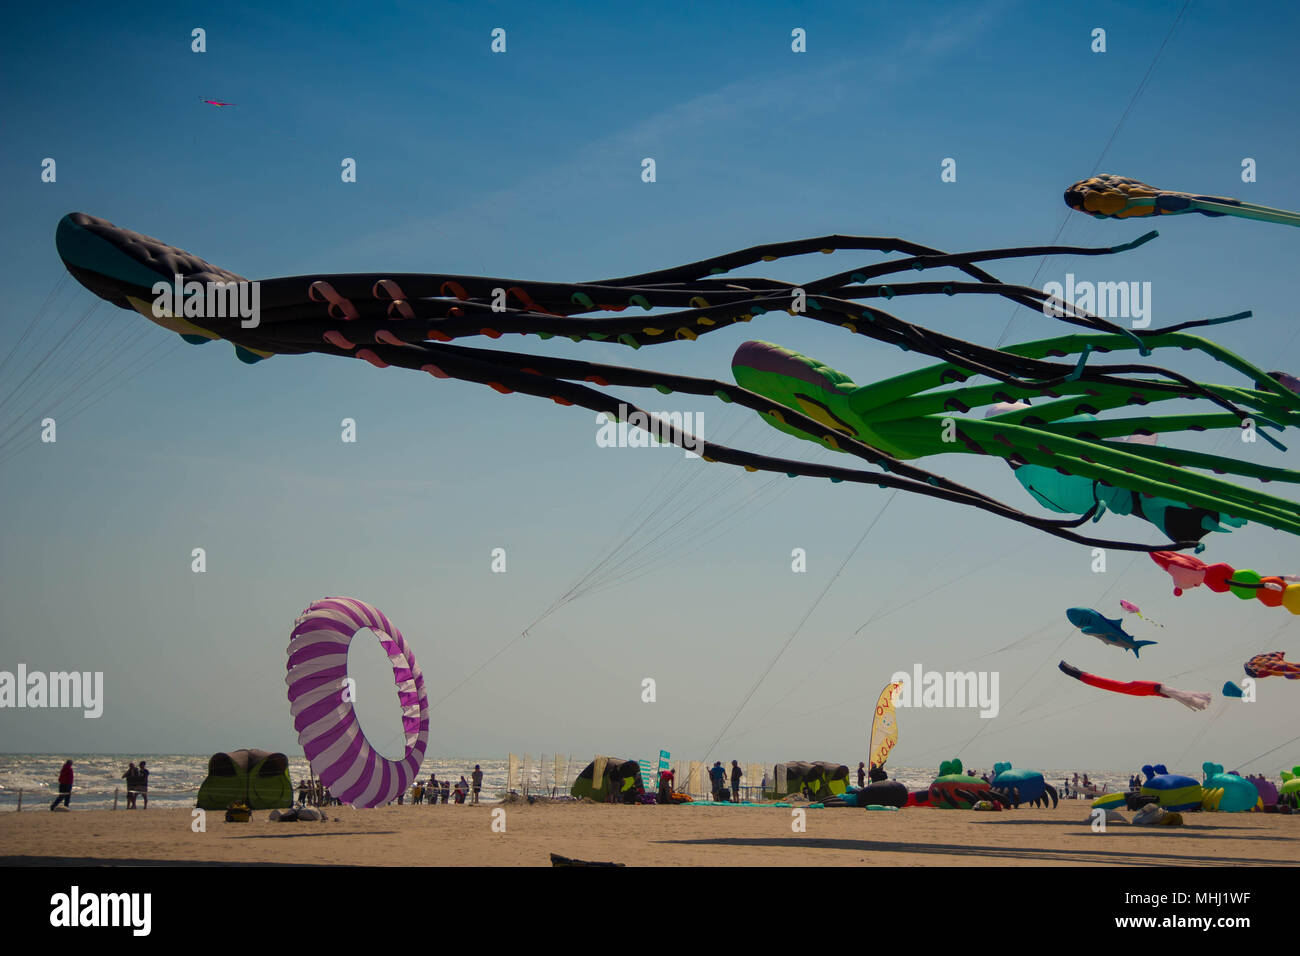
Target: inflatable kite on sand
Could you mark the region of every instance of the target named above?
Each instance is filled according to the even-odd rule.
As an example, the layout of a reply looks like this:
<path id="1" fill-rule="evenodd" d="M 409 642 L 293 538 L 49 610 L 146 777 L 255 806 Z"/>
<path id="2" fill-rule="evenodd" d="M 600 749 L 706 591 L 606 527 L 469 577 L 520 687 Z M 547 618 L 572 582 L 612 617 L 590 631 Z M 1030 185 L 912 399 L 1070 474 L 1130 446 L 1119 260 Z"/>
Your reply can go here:
<path id="1" fill-rule="evenodd" d="M 1145 779 L 1140 789 L 1140 796 L 1151 798 L 1162 808 L 1173 811 L 1192 810 L 1200 808 L 1203 800 L 1203 790 L 1201 784 L 1193 778 L 1183 775 L 1170 773 L 1163 764 L 1154 766 L 1144 765 L 1142 769 Z"/>
<path id="2" fill-rule="evenodd" d="M 1014 770 L 1010 762 L 997 763 L 994 768 L 995 777 L 989 782 L 965 772 L 959 758 L 941 762 L 939 774 L 927 790 L 911 794 L 907 802 L 907 806 L 928 806 L 941 809 L 980 809 L 980 804 L 987 804 L 984 809 L 1018 808 L 1022 804 L 1046 807 L 1050 799 L 1053 808 L 1057 805 L 1058 795 L 1054 788 L 1047 784 L 1041 772 L 1029 770 Z"/>
<path id="3" fill-rule="evenodd" d="M 1268 607 L 1283 607 L 1294 614 L 1300 614 L 1300 574 L 1262 576 L 1250 569 L 1236 570 L 1224 563 L 1209 565 L 1193 556 L 1170 551 L 1154 551 L 1149 556 L 1172 577 L 1175 586 L 1173 594 L 1180 597 L 1185 590 L 1204 585 L 1216 593 L 1230 592 L 1242 600 L 1256 599 Z"/>
<path id="4" fill-rule="evenodd" d="M 1300 764 L 1288 771 L 1283 770 L 1280 775 L 1283 782 L 1282 786 L 1278 788 L 1279 802 L 1285 802 L 1294 807 L 1300 806 Z"/>
<path id="5" fill-rule="evenodd" d="M 1199 472 L 1216 471 L 1281 482 L 1300 482 L 1300 473 L 1209 454 L 1116 441 L 1137 432 L 1242 427 L 1249 419 L 1267 442 L 1283 447 L 1265 431 L 1300 424 L 1300 397 L 1263 371 L 1186 330 L 1248 315 L 1191 321 L 1157 330 L 1131 330 L 1029 287 L 1004 284 L 977 263 L 1046 254 L 1105 255 L 1132 248 L 1155 235 L 1109 248 L 1035 247 L 950 254 L 901 239 L 837 236 L 768 244 L 653 272 L 578 284 L 448 274 L 332 274 L 250 280 L 154 239 L 77 212 L 60 220 L 55 241 L 69 273 L 94 293 L 123 308 L 135 310 L 194 344 L 225 338 L 247 364 L 278 354 L 322 353 L 359 359 L 377 367 L 398 366 L 581 407 L 638 425 L 705 458 L 760 471 L 889 487 L 973 507 L 1077 543 L 1149 552 L 1151 544 L 1091 538 L 1074 530 L 1107 509 L 1152 520 L 1171 538 L 1165 548 L 1191 548 L 1205 533 L 1250 520 L 1300 535 L 1300 505 Z M 449 344 L 462 337 L 513 334 L 640 347 L 694 340 L 769 312 L 786 312 L 937 359 L 941 364 L 859 388 L 837 375 L 811 376 L 809 359 L 773 370 L 758 350 L 742 346 L 737 358 L 739 384 L 543 355 Z M 868 462 L 875 471 L 772 457 L 697 439 L 603 388 L 622 386 L 713 397 L 755 410 L 775 425 Z M 982 346 L 914 325 L 864 301 L 937 294 L 1000 296 L 1084 330 L 1079 334 L 998 349 Z M 1033 516 L 906 460 L 954 451 L 999 455 L 1015 468 L 1043 469 L 1028 486 L 1049 502 L 1061 471 L 1078 478 L 1093 498 L 1079 518 Z M 836 249 L 897 253 L 903 256 L 801 284 L 725 274 L 759 262 Z M 1205 384 L 1145 362 L 1090 366 L 1091 353 L 1134 351 L 1145 357 L 1157 349 L 1195 349 L 1246 377 L 1251 388 Z M 1091 421 L 1077 416 L 1171 399 L 1194 399 L 1217 409 L 1182 415 Z M 1044 402 L 987 420 L 952 415 L 996 402 L 1032 399 Z M 882 277 L 936 269 L 955 269 L 964 279 L 879 283 Z M 742 368 L 776 385 L 779 400 L 750 385 Z M 993 384 L 938 389 L 982 375 Z M 632 305 L 654 314 L 623 316 Z"/>
<path id="6" fill-rule="evenodd" d="M 1068 676 L 1094 687 L 1112 692 L 1136 696 L 1158 696 L 1176 700 L 1192 710 L 1204 710 L 1212 700 L 1209 693 L 1181 691 L 1162 683 L 1147 681 L 1120 682 L 1084 672 L 1062 660 L 1058 665 L 1059 669 Z"/>
<path id="7" fill-rule="evenodd" d="M 1054 810 L 1058 804 L 1058 794 L 1054 787 L 1047 783 L 1041 771 L 1013 769 L 1011 762 L 999 762 L 994 764 L 994 776 L 991 781 L 991 786 L 994 790 L 1011 797 L 1013 807 L 1023 803 L 1045 808 L 1049 800 Z"/>
<path id="8" fill-rule="evenodd" d="M 1065 203 L 1072 209 L 1089 214 L 1098 219 L 1112 218 L 1121 219 L 1193 213 L 1214 217 L 1231 216 L 1300 227 L 1300 214 L 1224 197 L 1201 195 L 1160 189 L 1130 178 L 1105 173 L 1073 184 L 1064 194 Z"/>
<path id="9" fill-rule="evenodd" d="M 980 778 L 963 772 L 963 765 L 959 758 L 954 759 L 941 762 L 938 775 L 929 787 L 927 805 L 941 809 L 970 809 L 980 801 L 993 799 L 992 786 Z"/>
<path id="10" fill-rule="evenodd" d="M 1193 810 L 1202 807 L 1204 796 L 1202 785 L 1192 778 L 1182 775 L 1169 773 L 1164 765 L 1145 765 L 1142 769 L 1146 781 L 1137 789 L 1103 794 L 1092 801 L 1091 807 L 1109 810 L 1127 809 L 1140 810 L 1152 804 L 1170 811 Z"/>
<path id="11" fill-rule="evenodd" d="M 335 597 L 314 602 L 297 620 L 289 640 L 286 682 L 293 720 L 300 743 L 315 775 L 342 803 L 364 808 L 383 806 L 404 792 L 416 777 L 425 753 L 429 729 L 428 704 L 423 675 L 399 630 L 375 607 L 351 598 Z M 357 631 L 368 628 L 375 633 L 391 662 L 401 708 L 406 750 L 402 759 L 395 762 L 380 755 L 366 739 L 356 718 L 347 680 L 348 648 Z"/>
<path id="12" fill-rule="evenodd" d="M 1205 777 L 1202 787 L 1203 791 L 1202 808 L 1207 811 L 1234 812 L 1248 811 L 1262 806 L 1261 795 L 1255 784 L 1235 773 L 1224 773 L 1224 766 L 1206 761 L 1202 766 Z"/>

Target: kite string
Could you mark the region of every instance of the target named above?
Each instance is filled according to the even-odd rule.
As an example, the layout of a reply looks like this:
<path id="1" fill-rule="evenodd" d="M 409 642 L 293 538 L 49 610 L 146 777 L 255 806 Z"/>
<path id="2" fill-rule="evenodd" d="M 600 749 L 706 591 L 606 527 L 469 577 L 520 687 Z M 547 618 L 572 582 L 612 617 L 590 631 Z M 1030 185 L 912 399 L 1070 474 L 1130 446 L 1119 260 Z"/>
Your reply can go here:
<path id="1" fill-rule="evenodd" d="M 1176 765 L 1183 765 L 1187 757 L 1208 731 L 1226 712 L 1231 702 L 1224 697 L 1218 710 L 1213 716 L 1194 736 L 1178 759 Z"/>
<path id="2" fill-rule="evenodd" d="M 59 421 L 65 424 L 69 423 L 113 393 L 176 352 L 183 343 L 162 338 L 148 350 L 134 357 L 134 364 L 127 365 L 117 377 L 94 383 L 94 390 L 85 395 L 79 403 L 67 411 L 59 413 Z M 41 440 L 34 433 L 25 437 L 20 433 L 0 441 L 0 466 L 21 454 Z M 80 395 L 69 395 L 64 398 L 80 398 Z"/>
<path id="3" fill-rule="evenodd" d="M 65 270 L 48 293 L 45 299 L 5 357 L 0 363 L 1 373 L 19 351 L 31 333 L 39 327 L 47 327 L 45 317 L 54 301 L 68 285 L 70 274 Z"/>
<path id="4" fill-rule="evenodd" d="M 945 582 L 937 587 L 930 587 L 924 593 L 906 601 L 878 611 L 845 641 L 828 655 L 761 715 L 753 725 L 724 739 L 734 740 L 760 730 L 765 726 L 763 722 L 779 703 L 785 700 L 814 673 L 851 641 L 866 625 L 894 614 L 922 600 L 935 594 L 967 577 L 976 571 L 988 565 L 981 565 Z M 861 701 L 861 693 L 856 693 L 850 697 L 786 718 L 787 722 L 801 719 L 857 702 Z M 999 653 L 1030 637 L 1035 632 L 1031 632 L 1012 644 L 992 653 Z"/>
<path id="5" fill-rule="evenodd" d="M 699 473 L 691 466 L 696 463 L 687 463 L 686 478 L 677 480 L 664 495 L 661 490 L 674 473 L 682 474 L 677 467 L 669 469 L 658 479 L 637 508 L 633 510 L 633 516 L 628 523 L 636 522 L 636 513 L 644 508 L 653 500 L 660 499 L 626 535 L 616 534 L 614 539 L 623 538 L 611 548 L 608 544 L 601 552 L 592 567 L 508 642 L 483 661 L 472 671 L 430 705 L 429 710 L 433 711 L 514 646 L 527 637 L 531 629 L 570 602 L 593 590 L 603 589 L 609 582 L 587 583 L 604 567 L 670 502 L 678 498 Z M 748 418 L 740 422 L 736 430 L 745 428 L 752 421 Z M 726 492 L 736 482 L 730 482 L 714 495 Z M 388 743 L 398 740 L 403 735 L 397 734 Z"/>
<path id="6" fill-rule="evenodd" d="M 985 570 L 991 564 L 987 561 L 979 564 L 938 586 L 927 585 L 921 593 L 902 603 L 889 606 L 882 605 L 850 635 L 804 675 L 800 680 L 793 685 L 758 718 L 758 723 L 751 729 L 756 729 L 782 702 L 788 698 L 832 658 L 839 653 L 865 629 L 875 622 L 905 609 L 924 600 L 930 599 L 939 592 L 979 571 Z M 1005 553 L 991 563 L 996 564 L 1020 548 L 1016 547 Z M 858 694 L 842 703 L 847 703 L 861 699 Z"/>
<path id="7" fill-rule="evenodd" d="M 1059 654 L 1060 650 L 1073 634 L 1068 632 L 1057 645 L 1035 669 L 1027 680 L 1020 684 L 1007 703 L 1008 707 L 1020 693 L 1037 675 L 1052 657 Z M 1120 581 L 1132 568 L 1138 555 L 1135 553 L 1126 568 L 1114 577 L 1112 584 L 1103 592 L 1097 603 L 1104 603 L 1104 598 L 1114 590 Z M 967 750 L 984 731 L 992 721 L 988 720 L 982 720 L 980 726 L 975 733 L 958 752 L 959 755 Z M 1022 708 L 1021 715 L 1026 710 Z"/>
<path id="8" fill-rule="evenodd" d="M 1192 0 L 1185 0 L 1142 78 L 1093 165 L 1089 176 L 1095 176 L 1119 133 L 1146 87 L 1167 45 Z M 1057 244 L 1073 214 L 1073 210 L 1067 210 L 1050 245 Z M 1013 311 L 996 343 L 999 348 L 1003 345 L 1018 313 Z M 1027 285 L 1032 286 L 1038 279 L 1050 256 L 1044 254 Z"/>
<path id="9" fill-rule="evenodd" d="M 898 489 L 894 489 L 884 503 L 863 534 L 798 623 L 787 639 L 757 679 L 734 712 L 705 750 L 706 756 L 711 753 L 766 679 L 848 565 L 858 552 L 897 494 Z"/>
<path id="10" fill-rule="evenodd" d="M 1298 735 L 1273 748 L 1242 763 L 1238 763 L 1237 767 L 1243 769 L 1253 763 L 1287 746 L 1300 740 L 1300 735 Z"/>

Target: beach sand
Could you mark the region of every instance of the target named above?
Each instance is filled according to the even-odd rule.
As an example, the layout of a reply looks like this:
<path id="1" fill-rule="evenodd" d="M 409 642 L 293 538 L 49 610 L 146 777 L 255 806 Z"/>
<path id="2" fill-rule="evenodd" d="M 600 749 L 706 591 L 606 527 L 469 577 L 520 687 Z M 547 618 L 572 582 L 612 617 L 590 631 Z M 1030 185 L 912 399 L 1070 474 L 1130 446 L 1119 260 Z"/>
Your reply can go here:
<path id="1" fill-rule="evenodd" d="M 619 806 L 565 803 L 504 805 L 506 833 L 493 832 L 493 806 L 393 806 L 371 810 L 330 807 L 328 823 L 271 823 L 263 810 L 247 824 L 225 823 L 223 812 L 208 812 L 206 833 L 192 832 L 190 810 L 48 812 L 43 808 L 0 814 L 0 864 L 121 865 L 176 864 L 429 865 L 549 866 L 551 852 L 588 861 L 613 861 L 642 866 L 1070 865 L 1235 866 L 1295 865 L 1300 862 L 1300 815 L 1193 813 L 1183 828 L 1142 828 L 1112 823 L 1105 833 L 1091 833 L 1086 803 L 1064 802 L 1056 810 L 1030 809 L 989 813 L 912 808 L 890 813 L 843 808 L 807 810 L 805 834 L 792 832 L 789 808 Z"/>

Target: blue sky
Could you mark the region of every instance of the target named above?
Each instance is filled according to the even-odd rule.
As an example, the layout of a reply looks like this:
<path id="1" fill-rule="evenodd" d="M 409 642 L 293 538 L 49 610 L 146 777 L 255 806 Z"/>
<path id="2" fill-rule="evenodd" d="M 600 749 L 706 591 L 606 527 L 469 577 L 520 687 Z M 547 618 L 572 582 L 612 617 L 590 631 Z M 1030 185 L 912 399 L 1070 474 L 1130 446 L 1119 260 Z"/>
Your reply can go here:
<path id="1" fill-rule="evenodd" d="M 284 649 L 294 617 L 315 598 L 342 593 L 377 604 L 406 632 L 438 700 L 503 646 L 587 571 L 632 515 L 653 509 L 650 566 L 551 615 L 434 710 L 430 751 L 448 756 L 567 751 L 753 760 L 863 757 L 869 704 L 895 669 L 977 667 L 1001 672 L 1002 716 L 985 723 L 968 710 L 905 712 L 896 762 L 924 766 L 959 753 L 967 765 L 1111 766 L 1245 760 L 1291 737 L 1297 697 L 1269 681 L 1258 704 L 1194 715 L 1172 702 L 1114 698 L 1070 682 L 1054 669 L 1059 658 L 1120 679 L 1153 679 L 1215 692 L 1255 652 L 1294 648 L 1294 617 L 1201 590 L 1173 599 L 1168 578 L 1146 559 L 1112 552 L 1107 575 L 1093 575 L 1088 551 L 975 512 L 898 495 L 713 754 L 704 752 L 887 501 L 876 489 L 726 472 L 663 449 L 597 449 L 592 415 L 467 384 L 321 356 L 285 356 L 244 367 L 223 342 L 195 348 L 105 303 L 75 333 L 116 388 L 60 427 L 56 445 L 0 446 L 0 668 L 104 670 L 107 702 L 98 722 L 56 712 L 0 712 L 6 750 L 202 752 L 248 745 L 296 750 L 284 695 Z M 250 278 L 315 272 L 440 271 L 572 281 L 638 272 L 770 241 L 833 233 L 899 236 L 952 250 L 1051 242 L 1114 245 L 1149 227 L 1067 215 L 1060 193 L 1096 164 L 1181 7 L 1180 3 L 659 4 L 614 11 L 597 4 L 282 4 L 274 14 L 249 4 L 27 8 L 0 36 L 1 277 L 9 294 L 0 343 L 17 341 L 65 272 L 52 247 L 58 217 L 79 210 L 163 239 Z M 1098 170 L 1288 208 L 1300 207 L 1293 5 L 1192 2 Z M 1256 316 L 1212 336 L 1262 366 L 1300 372 L 1292 283 L 1300 234 L 1281 226 L 1183 216 L 1160 222 L 1160 239 L 1122 257 L 1048 260 L 1036 278 L 1152 281 L 1156 325 L 1252 309 Z M 698 341 L 645 349 L 546 343 L 554 353 L 726 379 L 731 353 L 746 337 L 770 339 L 820 358 L 865 383 L 917 365 L 915 357 L 823 325 L 770 316 Z M 900 317 L 989 344 L 1056 334 L 1046 318 L 982 297 L 902 302 Z M 1071 631 L 1062 609 L 1089 604 L 1115 614 L 1124 597 L 1166 625 L 1140 662 Z M 672 405 L 628 391 L 651 407 L 704 411 L 707 437 L 808 458 L 828 455 L 717 403 Z M 1206 558 L 1272 573 L 1300 571 L 1293 538 L 1251 526 L 1212 540 Z M 380 651 L 355 645 L 362 721 L 379 744 L 397 733 L 396 706 Z M 85 397 L 48 367 L 33 375 L 35 406 L 0 407 L 0 427 L 33 436 L 48 404 Z M 1026 509 L 1031 504 L 1002 464 L 953 456 L 930 465 Z M 773 263 L 760 273 L 797 281 L 871 260 L 850 254 Z M 69 282 L 49 313 L 49 345 L 96 300 Z M 2 372 L 6 394 L 45 354 L 32 347 Z M 996 266 L 1009 281 L 1030 282 L 1038 259 Z M 1145 534 L 1112 516 L 1099 529 L 1117 538 Z M 1240 453 L 1278 465 L 1295 457 L 1255 446 Z M 1221 379 L 1223 372 L 1179 355 L 1177 368 Z M 1254 768 L 1300 762 L 1299 744 Z M 357 444 L 338 440 L 343 417 L 358 421 Z M 808 573 L 790 573 L 794 547 L 808 550 Z M 340 182 L 342 158 L 358 161 L 358 183 Z M 193 547 L 207 549 L 207 573 L 189 571 Z M 1224 451 L 1230 438 L 1202 436 L 1191 446 Z M 190 52 L 192 28 L 207 30 L 207 53 Z M 807 53 L 790 52 L 792 28 L 807 30 Z M 641 703 L 642 678 L 657 680 L 658 702 Z M 1093 28 L 1107 30 L 1107 53 L 1089 51 Z M 43 158 L 57 160 L 58 182 L 40 182 Z M 944 157 L 957 159 L 957 182 L 939 181 Z M 1241 182 L 1242 158 L 1257 160 L 1258 182 Z M 508 573 L 490 573 L 495 547 L 508 553 Z M 506 53 L 489 51 L 494 27 L 506 29 Z M 640 181 L 645 156 L 657 160 L 657 182 Z"/>

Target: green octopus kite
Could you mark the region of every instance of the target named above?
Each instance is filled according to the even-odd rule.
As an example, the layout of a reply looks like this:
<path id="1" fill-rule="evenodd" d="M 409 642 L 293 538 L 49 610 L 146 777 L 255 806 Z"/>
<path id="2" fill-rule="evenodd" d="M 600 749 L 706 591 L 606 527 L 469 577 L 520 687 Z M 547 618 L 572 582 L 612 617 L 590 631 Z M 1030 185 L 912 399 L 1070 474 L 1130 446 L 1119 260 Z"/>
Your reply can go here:
<path id="1" fill-rule="evenodd" d="M 903 461 L 953 452 L 995 455 L 1007 460 L 1021 484 L 1048 509 L 1097 519 L 1106 511 L 1145 518 L 1176 540 L 1198 540 L 1210 531 L 1226 531 L 1252 520 L 1294 533 L 1300 531 L 1298 504 L 1187 470 L 1193 468 L 1286 482 L 1300 481 L 1300 472 L 1142 442 L 1134 438 L 1181 431 L 1240 427 L 1239 417 L 1227 412 L 1097 419 L 1100 410 L 1186 397 L 1159 380 L 1119 385 L 1076 380 L 1038 389 L 1001 383 L 942 388 L 970 376 L 968 370 L 948 362 L 858 387 L 849 377 L 813 359 L 771 343 L 750 340 L 738 348 L 731 365 L 738 384 Z M 1004 351 L 1037 358 L 1138 348 L 1129 336 L 1079 334 L 1010 346 Z M 1206 389 L 1279 423 L 1300 424 L 1300 403 L 1295 395 L 1268 388 L 1238 388 L 1214 385 Z M 1261 382 L 1270 377 L 1227 351 L 1198 336 L 1175 332 L 1143 337 L 1143 347 L 1197 349 Z M 776 412 L 762 414 L 766 421 L 783 431 L 839 450 L 837 438 L 814 436 Z M 964 417 L 964 413 L 981 406 L 990 408 L 984 419 Z M 1033 406 L 1023 400 L 1047 396 L 1048 400 Z"/>

